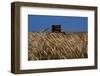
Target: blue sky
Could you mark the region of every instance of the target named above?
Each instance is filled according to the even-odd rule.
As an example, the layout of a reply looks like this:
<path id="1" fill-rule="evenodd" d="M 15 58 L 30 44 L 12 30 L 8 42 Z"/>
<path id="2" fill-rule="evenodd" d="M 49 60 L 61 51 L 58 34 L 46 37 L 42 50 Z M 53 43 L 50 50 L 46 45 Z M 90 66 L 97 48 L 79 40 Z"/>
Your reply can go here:
<path id="1" fill-rule="evenodd" d="M 41 32 L 43 29 L 48 28 L 49 28 L 48 32 L 51 32 L 51 26 L 55 24 L 57 24 L 61 25 L 61 31 L 64 32 L 87 32 L 88 30 L 88 17 L 81 17 L 67 16 L 51 16 L 47 15 L 49 16 L 45 15 L 28 15 L 28 32 Z"/>

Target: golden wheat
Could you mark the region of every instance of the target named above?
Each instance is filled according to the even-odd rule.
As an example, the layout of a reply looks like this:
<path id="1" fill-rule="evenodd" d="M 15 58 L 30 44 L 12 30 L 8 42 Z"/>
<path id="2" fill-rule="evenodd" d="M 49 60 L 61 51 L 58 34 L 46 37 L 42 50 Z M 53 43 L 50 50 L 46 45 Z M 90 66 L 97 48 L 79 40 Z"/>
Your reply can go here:
<path id="1" fill-rule="evenodd" d="M 45 32 L 37 33 L 29 32 L 28 35 L 28 60 L 45 60 L 60 59 L 68 59 L 83 58 L 87 58 L 87 33 L 65 33 L 67 34 L 61 33 L 45 33 L 47 32 L 43 33 Z"/>

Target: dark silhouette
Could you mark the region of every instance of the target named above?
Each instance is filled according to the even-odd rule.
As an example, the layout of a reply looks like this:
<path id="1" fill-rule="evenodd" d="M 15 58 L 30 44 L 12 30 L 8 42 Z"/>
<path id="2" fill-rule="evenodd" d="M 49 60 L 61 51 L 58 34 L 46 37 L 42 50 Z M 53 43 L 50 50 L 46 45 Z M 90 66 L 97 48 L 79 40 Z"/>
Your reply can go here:
<path id="1" fill-rule="evenodd" d="M 61 25 L 52 25 L 52 32 L 61 32 Z"/>

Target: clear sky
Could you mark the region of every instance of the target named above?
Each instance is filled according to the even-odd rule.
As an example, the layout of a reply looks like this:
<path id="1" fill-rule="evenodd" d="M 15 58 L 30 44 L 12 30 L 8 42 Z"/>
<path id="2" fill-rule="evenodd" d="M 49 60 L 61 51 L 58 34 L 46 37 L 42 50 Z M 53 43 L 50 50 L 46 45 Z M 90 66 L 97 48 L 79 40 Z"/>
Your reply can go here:
<path id="1" fill-rule="evenodd" d="M 28 15 L 28 32 L 39 32 L 43 31 L 43 29 L 49 28 L 48 32 L 51 32 L 51 26 L 55 24 L 61 25 L 61 31 L 64 32 L 87 32 L 88 30 L 88 17 L 81 17 L 67 16 L 51 16 L 47 15 L 49 16 L 45 15 Z"/>

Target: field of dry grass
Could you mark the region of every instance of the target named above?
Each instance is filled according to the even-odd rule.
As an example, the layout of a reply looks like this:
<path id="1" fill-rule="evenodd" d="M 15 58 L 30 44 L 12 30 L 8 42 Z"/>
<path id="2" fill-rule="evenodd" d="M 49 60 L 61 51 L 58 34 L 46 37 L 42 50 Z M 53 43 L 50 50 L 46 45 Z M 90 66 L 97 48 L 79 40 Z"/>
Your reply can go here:
<path id="1" fill-rule="evenodd" d="M 61 33 L 48 33 L 44 32 L 46 33 L 40 32 L 42 33 L 37 33 L 29 32 L 28 35 L 28 60 L 46 60 L 61 59 L 71 59 L 82 58 L 86 58 L 88 57 L 87 54 L 88 37 L 87 33 L 65 33 L 67 34 Z"/>

